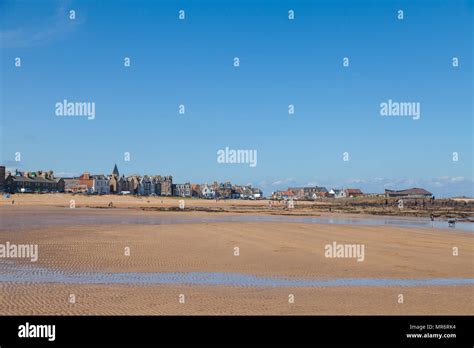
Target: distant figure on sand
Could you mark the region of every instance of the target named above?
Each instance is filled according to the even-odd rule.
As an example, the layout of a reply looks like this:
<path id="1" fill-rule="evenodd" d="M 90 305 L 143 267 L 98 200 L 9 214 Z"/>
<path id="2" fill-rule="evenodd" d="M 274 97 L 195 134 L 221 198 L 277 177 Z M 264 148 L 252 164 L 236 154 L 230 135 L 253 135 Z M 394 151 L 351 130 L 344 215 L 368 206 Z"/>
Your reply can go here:
<path id="1" fill-rule="evenodd" d="M 113 207 L 113 202 L 112 201 L 108 203 L 108 207 Z"/>

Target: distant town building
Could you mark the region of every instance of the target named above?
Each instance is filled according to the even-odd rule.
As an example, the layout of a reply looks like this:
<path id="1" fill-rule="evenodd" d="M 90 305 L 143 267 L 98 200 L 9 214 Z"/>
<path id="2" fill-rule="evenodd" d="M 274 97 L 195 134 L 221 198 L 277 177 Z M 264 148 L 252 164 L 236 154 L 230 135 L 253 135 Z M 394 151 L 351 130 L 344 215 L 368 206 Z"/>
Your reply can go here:
<path id="1" fill-rule="evenodd" d="M 232 198 L 235 199 L 249 199 L 253 198 L 253 194 L 252 189 L 250 186 L 244 186 L 234 185 L 233 187 Z"/>
<path id="2" fill-rule="evenodd" d="M 78 179 L 79 181 L 79 185 L 87 188 L 86 192 L 88 193 L 92 193 L 93 191 L 93 180 L 88 172 L 84 172 Z"/>
<path id="3" fill-rule="evenodd" d="M 149 176 L 148 175 L 144 175 L 139 181 L 139 188 L 138 194 L 143 195 L 148 195 L 155 194 L 155 180 Z"/>
<path id="4" fill-rule="evenodd" d="M 64 192 L 65 188 L 65 183 L 63 178 L 55 178 L 52 171 L 46 172 L 39 171 L 37 172 L 23 172 L 16 171 L 15 175 L 9 175 L 5 180 L 5 191 L 11 193 L 16 193 L 20 192 L 24 193 L 45 192 Z"/>
<path id="5" fill-rule="evenodd" d="M 128 182 L 123 174 L 122 176 L 118 177 L 118 181 L 116 178 L 117 184 L 116 182 L 117 188 L 116 194 L 117 193 L 121 194 L 123 192 L 129 192 L 128 186 Z M 112 185 L 109 181 L 109 186 L 113 186 Z"/>
<path id="6" fill-rule="evenodd" d="M 108 194 L 110 193 L 109 180 L 105 175 L 101 174 L 97 175 L 93 175 L 89 177 L 92 179 L 92 193 L 103 194 Z"/>
<path id="7" fill-rule="evenodd" d="M 314 199 L 325 196 L 328 192 L 326 188 L 322 187 L 315 186 L 313 187 L 290 187 L 289 186 L 288 191 L 292 191 L 295 199 Z"/>
<path id="8" fill-rule="evenodd" d="M 0 166 L 0 191 L 4 191 L 5 189 L 5 178 L 6 180 L 5 166 Z"/>
<path id="9" fill-rule="evenodd" d="M 209 199 L 214 199 L 216 195 L 215 191 L 213 187 L 207 184 L 203 184 L 205 185 L 201 185 L 201 197 Z"/>
<path id="10" fill-rule="evenodd" d="M 158 190 L 160 191 L 156 190 L 157 194 L 158 194 L 159 191 L 160 193 L 159 195 L 164 196 L 172 196 L 173 194 L 173 189 L 172 176 L 159 176 L 159 175 L 155 177 L 155 187 L 160 189 Z"/>
<path id="11" fill-rule="evenodd" d="M 304 197 L 307 199 L 311 199 L 313 200 L 325 198 L 329 197 L 329 192 L 319 191 L 314 192 L 310 193 Z"/>
<path id="12" fill-rule="evenodd" d="M 213 186 L 215 192 L 216 198 L 226 199 L 230 199 L 232 198 L 233 188 L 231 182 L 227 181 L 228 182 L 218 184 L 214 181 Z"/>
<path id="13" fill-rule="evenodd" d="M 391 190 L 385 189 L 385 197 L 390 198 L 430 198 L 433 196 L 432 193 L 424 189 L 420 188 L 410 188 L 412 189 L 400 190 Z"/>
<path id="14" fill-rule="evenodd" d="M 201 197 L 201 185 L 197 184 L 191 184 L 191 196 L 194 197 Z"/>
<path id="15" fill-rule="evenodd" d="M 109 192 L 114 194 L 119 193 L 122 191 L 120 185 L 120 175 L 116 163 L 112 172 L 112 173 L 109 177 Z"/>
<path id="16" fill-rule="evenodd" d="M 277 191 L 273 193 L 272 194 L 272 199 L 281 200 L 287 200 L 292 199 L 294 198 L 294 194 L 291 190 L 287 190 L 285 191 Z"/>
<path id="17" fill-rule="evenodd" d="M 64 178 L 65 186 L 65 192 L 72 193 L 89 193 L 89 189 L 87 185 L 85 184 L 81 184 L 81 183 L 79 178 Z"/>
<path id="18" fill-rule="evenodd" d="M 172 185 L 173 189 L 173 196 L 184 197 L 191 197 L 191 185 L 190 183 L 186 183 L 184 184 L 174 184 Z"/>
<path id="19" fill-rule="evenodd" d="M 350 188 L 348 189 L 344 189 L 343 192 L 344 198 L 353 198 L 360 197 L 364 195 L 362 191 L 359 189 L 354 189 Z"/>
<path id="20" fill-rule="evenodd" d="M 254 199 L 262 199 L 263 197 L 263 191 L 261 189 L 257 188 L 252 188 L 252 195 Z"/>
<path id="21" fill-rule="evenodd" d="M 140 178 L 138 175 L 131 175 L 127 177 L 126 176 L 127 183 L 126 187 L 127 185 L 128 190 L 122 190 L 122 192 L 125 191 L 130 192 L 130 194 L 139 194 L 139 190 Z"/>
<path id="22" fill-rule="evenodd" d="M 332 188 L 329 192 L 329 197 L 338 198 L 345 198 L 345 193 L 342 189 L 338 189 Z"/>

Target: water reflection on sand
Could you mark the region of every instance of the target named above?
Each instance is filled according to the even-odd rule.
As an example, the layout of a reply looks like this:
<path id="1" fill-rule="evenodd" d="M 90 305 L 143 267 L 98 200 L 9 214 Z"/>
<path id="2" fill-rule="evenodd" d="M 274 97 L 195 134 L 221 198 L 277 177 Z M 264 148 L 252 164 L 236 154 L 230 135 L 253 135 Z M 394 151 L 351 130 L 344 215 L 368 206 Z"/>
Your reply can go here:
<path id="1" fill-rule="evenodd" d="M 33 209 L 29 208 L 23 209 L 19 207 L 12 213 L 5 214 L 4 210 L 0 208 L 0 230 L 14 230 L 33 227 L 39 227 L 69 225 L 130 224 L 154 225 L 188 223 L 237 222 L 296 222 L 305 223 L 363 225 L 390 226 L 414 228 L 431 228 L 474 232 L 474 224 L 470 222 L 457 222 L 454 228 L 450 228 L 447 221 L 430 221 L 429 219 L 417 218 L 382 217 L 358 218 L 336 217 L 304 217 L 261 215 L 226 215 L 194 216 L 185 212 L 176 214 L 151 213 L 127 209 L 115 209 L 109 210 L 85 208 L 78 208 L 74 209 L 62 208 Z"/>
<path id="2" fill-rule="evenodd" d="M 182 272 L 160 273 L 133 272 L 127 273 L 81 272 L 69 272 L 3 261 L 0 265 L 0 282 L 33 283 L 91 284 L 122 284 L 145 285 L 157 285 L 161 284 L 231 286 L 252 287 L 328 287 L 351 286 L 441 286 L 464 285 L 474 285 L 474 278 L 447 278 L 403 279 L 351 278 L 317 279 L 307 279 L 261 276 L 237 273 L 207 272 Z"/>

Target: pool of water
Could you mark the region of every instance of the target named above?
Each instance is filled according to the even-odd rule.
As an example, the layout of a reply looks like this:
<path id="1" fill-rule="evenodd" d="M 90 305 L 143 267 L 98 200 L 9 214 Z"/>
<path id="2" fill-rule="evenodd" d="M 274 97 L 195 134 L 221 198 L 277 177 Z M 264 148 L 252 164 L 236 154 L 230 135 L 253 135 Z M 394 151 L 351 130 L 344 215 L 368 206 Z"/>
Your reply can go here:
<path id="1" fill-rule="evenodd" d="M 464 285 L 474 285 L 474 278 L 442 278 L 408 279 L 348 278 L 320 279 L 295 279 L 295 278 L 262 276 L 234 273 L 208 272 L 139 273 L 141 272 L 119 273 L 87 272 L 68 272 L 26 265 L 17 264 L 10 262 L 6 263 L 2 262 L 0 266 L 0 282 L 31 283 L 92 284 L 117 284 L 140 285 L 197 285 L 220 286 L 253 287 L 329 287 L 352 286 L 402 286 L 406 287 L 421 286 L 441 286 Z"/>
<path id="2" fill-rule="evenodd" d="M 82 208 L 73 209 L 65 208 L 60 208 L 40 210 L 24 210 L 20 208 L 13 214 L 4 214 L 0 208 L 0 231 L 15 230 L 32 227 L 40 227 L 68 225 L 113 224 L 135 224 L 154 225 L 188 223 L 237 222 L 296 222 L 326 224 L 367 225 L 384 226 L 392 226 L 412 228 L 432 228 L 450 230 L 458 230 L 470 232 L 474 232 L 474 223 L 466 222 L 457 222 L 455 227 L 449 227 L 447 221 L 436 221 L 432 222 L 428 219 L 418 218 L 379 217 L 361 218 L 317 217 L 303 217 L 259 215 L 239 215 L 205 216 L 195 217 L 185 213 L 173 215 L 156 213 L 156 215 L 125 209 L 102 210 L 98 209 Z"/>

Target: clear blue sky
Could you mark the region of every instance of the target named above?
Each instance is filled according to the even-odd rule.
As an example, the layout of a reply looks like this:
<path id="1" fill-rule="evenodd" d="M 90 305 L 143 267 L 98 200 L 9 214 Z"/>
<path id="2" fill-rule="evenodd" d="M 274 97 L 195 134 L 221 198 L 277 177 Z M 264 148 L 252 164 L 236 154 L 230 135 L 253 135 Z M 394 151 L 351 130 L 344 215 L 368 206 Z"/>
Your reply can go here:
<path id="1" fill-rule="evenodd" d="M 263 1 L 259 0 L 209 1 L 0 1 L 1 91 L 1 163 L 24 170 L 51 169 L 60 174 L 110 173 L 115 162 L 123 173 L 172 174 L 177 182 L 231 181 L 262 186 L 266 192 L 289 186 L 312 184 L 341 187 L 359 187 L 368 192 L 422 186 L 439 195 L 473 195 L 473 1 Z M 405 117 L 385 118 L 379 115 L 380 103 L 388 100 L 421 102 L 421 118 L 415 121 Z M 55 103 L 64 100 L 96 102 L 96 119 L 56 117 Z M 234 149 L 256 149 L 259 163 L 253 168 L 245 164 L 218 164 L 216 151 L 227 146 Z M 131 57 L 131 68 L 122 67 L 125 56 Z M 14 57 L 22 57 L 22 68 L 14 67 Z M 350 57 L 350 68 L 342 67 L 342 57 Z M 186 115 L 178 115 L 178 104 L 186 105 Z M 131 162 L 123 162 L 123 152 L 131 152 Z M 452 57 L 459 57 L 459 68 L 451 67 Z M 177 19 L 180 8 L 186 11 L 185 21 Z M 232 66 L 236 55 L 242 61 L 239 69 Z M 288 20 L 288 9 L 295 10 L 295 21 Z M 289 104 L 295 104 L 295 114 L 290 116 L 287 110 Z M 398 9 L 404 10 L 404 21 L 397 20 Z M 452 162 L 452 152 L 459 152 L 459 162 Z M 77 12 L 73 22 L 68 18 L 71 8 Z M 21 163 L 14 161 L 15 152 L 21 152 Z M 349 162 L 341 160 L 344 151 L 349 152 Z"/>

